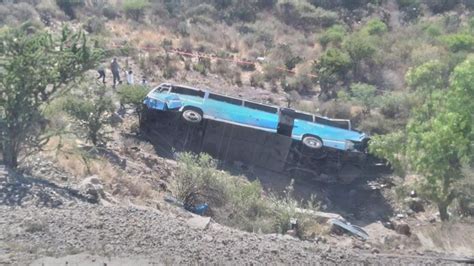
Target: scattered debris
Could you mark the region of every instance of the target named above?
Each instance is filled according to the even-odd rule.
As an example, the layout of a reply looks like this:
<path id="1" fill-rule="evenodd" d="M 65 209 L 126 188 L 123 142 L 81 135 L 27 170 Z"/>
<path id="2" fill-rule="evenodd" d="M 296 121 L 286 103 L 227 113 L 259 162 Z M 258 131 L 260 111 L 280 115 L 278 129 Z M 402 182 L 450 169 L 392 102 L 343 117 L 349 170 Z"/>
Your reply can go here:
<path id="1" fill-rule="evenodd" d="M 195 229 L 203 230 L 207 229 L 210 223 L 211 219 L 210 217 L 194 216 L 186 222 L 191 227 Z"/>
<path id="2" fill-rule="evenodd" d="M 353 225 L 348 222 L 342 220 L 336 219 L 331 219 L 327 222 L 330 224 L 341 228 L 351 233 L 356 236 L 365 241 L 366 240 L 369 238 L 369 235 L 361 228 L 359 226 Z"/>
<path id="3" fill-rule="evenodd" d="M 405 202 L 410 209 L 416 213 L 425 211 L 422 199 L 421 199 L 417 197 L 409 197 L 405 199 Z"/>

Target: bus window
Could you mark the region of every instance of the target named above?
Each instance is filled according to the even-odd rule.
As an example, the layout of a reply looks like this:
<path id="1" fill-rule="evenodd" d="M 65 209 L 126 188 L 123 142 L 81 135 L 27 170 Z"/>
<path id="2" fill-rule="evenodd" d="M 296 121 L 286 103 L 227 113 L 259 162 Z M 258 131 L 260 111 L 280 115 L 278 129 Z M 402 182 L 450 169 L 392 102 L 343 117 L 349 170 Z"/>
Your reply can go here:
<path id="1" fill-rule="evenodd" d="M 308 114 L 297 112 L 296 111 L 293 115 L 294 119 L 302 120 L 304 121 L 313 122 L 313 116 Z"/>
<path id="2" fill-rule="evenodd" d="M 212 99 L 218 101 L 224 102 L 235 105 L 242 105 L 242 100 L 225 96 L 211 93 L 210 95 L 209 93 L 209 99 Z"/>
<path id="3" fill-rule="evenodd" d="M 167 86 L 162 86 L 158 88 L 158 90 L 160 93 L 164 93 L 168 92 L 170 88 Z"/>
<path id="4" fill-rule="evenodd" d="M 266 112 L 276 114 L 278 111 L 279 110 L 275 107 L 265 105 L 251 102 L 244 102 L 244 106 L 249 108 Z"/>
<path id="5" fill-rule="evenodd" d="M 192 96 L 201 97 L 199 98 L 204 98 L 205 92 L 188 88 L 182 87 L 174 86 L 171 88 L 171 92 L 173 93 L 185 95 Z"/>
<path id="6" fill-rule="evenodd" d="M 350 130 L 349 121 L 343 121 L 345 120 L 339 121 L 331 120 L 323 118 L 324 117 L 315 116 L 315 123 L 336 127 L 338 128 Z"/>

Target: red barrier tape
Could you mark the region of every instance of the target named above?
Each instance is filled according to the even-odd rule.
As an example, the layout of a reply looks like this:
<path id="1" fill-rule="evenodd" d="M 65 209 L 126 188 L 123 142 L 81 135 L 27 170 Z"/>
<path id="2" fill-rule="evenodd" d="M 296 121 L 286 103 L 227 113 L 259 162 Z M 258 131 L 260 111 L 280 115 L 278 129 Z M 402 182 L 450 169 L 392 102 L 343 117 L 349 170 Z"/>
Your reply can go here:
<path id="1" fill-rule="evenodd" d="M 255 65 L 260 62 L 256 61 L 255 62 L 251 61 L 248 61 L 237 59 L 218 57 L 214 55 L 209 54 L 186 52 L 178 50 L 173 48 L 166 52 L 169 52 L 167 53 L 182 55 L 190 57 L 201 58 L 206 58 L 212 60 L 219 60 L 224 61 L 231 62 L 242 65 Z M 289 73 L 293 75 L 296 74 L 296 71 L 292 70 L 282 67 L 274 67 L 275 69 L 280 71 Z M 162 49 L 161 48 L 147 47 L 139 47 L 138 50 L 153 51 L 161 51 Z M 319 76 L 312 74 L 303 74 L 306 76 L 313 78 L 317 78 Z M 115 48 L 113 49 L 121 48 L 125 47 L 123 46 L 114 44 L 114 45 L 110 46 Z"/>

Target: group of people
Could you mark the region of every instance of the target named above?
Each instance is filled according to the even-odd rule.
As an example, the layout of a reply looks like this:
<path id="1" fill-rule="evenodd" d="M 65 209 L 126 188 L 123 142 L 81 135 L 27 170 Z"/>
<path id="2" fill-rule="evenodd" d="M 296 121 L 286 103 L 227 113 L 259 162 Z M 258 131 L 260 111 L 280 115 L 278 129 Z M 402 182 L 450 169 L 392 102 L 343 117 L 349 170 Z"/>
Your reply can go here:
<path id="1" fill-rule="evenodd" d="M 116 58 L 113 58 L 110 65 L 110 69 L 112 73 L 113 79 L 113 87 L 115 88 L 117 84 L 122 84 L 122 81 L 120 77 L 120 71 L 121 69 Z M 125 72 L 127 84 L 131 85 L 134 84 L 134 80 L 133 71 L 130 69 L 123 72 Z M 101 65 L 98 70 L 99 76 L 97 79 L 102 79 L 103 84 L 105 84 L 106 83 L 105 78 L 106 78 L 106 74 L 105 69 L 103 65 Z M 147 85 L 148 83 L 145 76 L 142 76 L 142 80 L 140 82 L 141 85 Z"/>

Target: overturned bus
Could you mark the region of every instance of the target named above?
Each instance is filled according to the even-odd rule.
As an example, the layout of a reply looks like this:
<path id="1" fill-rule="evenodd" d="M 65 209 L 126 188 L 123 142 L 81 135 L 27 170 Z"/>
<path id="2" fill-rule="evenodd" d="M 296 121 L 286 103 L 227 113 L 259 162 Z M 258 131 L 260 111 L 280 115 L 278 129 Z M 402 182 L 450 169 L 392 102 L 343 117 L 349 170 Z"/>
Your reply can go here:
<path id="1" fill-rule="evenodd" d="M 353 129 L 349 120 L 331 119 L 300 111 L 259 103 L 215 93 L 208 90 L 202 90 L 186 86 L 164 83 L 150 91 L 144 100 L 145 110 L 145 121 L 141 124 L 148 128 L 162 128 L 153 131 L 156 135 L 167 136 L 163 141 L 172 145 L 174 150 L 180 150 L 177 143 L 181 142 L 183 150 L 190 150 L 196 152 L 206 152 L 222 160 L 231 161 L 239 161 L 259 166 L 276 171 L 299 171 L 292 174 L 309 175 L 316 178 L 322 176 L 333 181 L 334 172 L 322 174 L 327 168 L 336 169 L 336 174 L 340 171 L 342 162 L 346 157 L 354 158 L 353 154 L 365 154 L 369 139 L 367 135 Z"/>
<path id="2" fill-rule="evenodd" d="M 200 124 L 204 118 L 238 125 L 288 136 L 295 140 L 300 141 L 309 149 L 319 149 L 325 147 L 346 151 L 355 151 L 364 152 L 368 139 L 365 134 L 352 129 L 350 120 L 331 119 L 295 110 L 268 105 L 222 95 L 205 90 L 201 90 L 190 87 L 167 84 L 161 84 L 147 95 L 144 103 L 148 108 L 163 111 L 179 111 L 183 119 L 191 123 Z"/>

